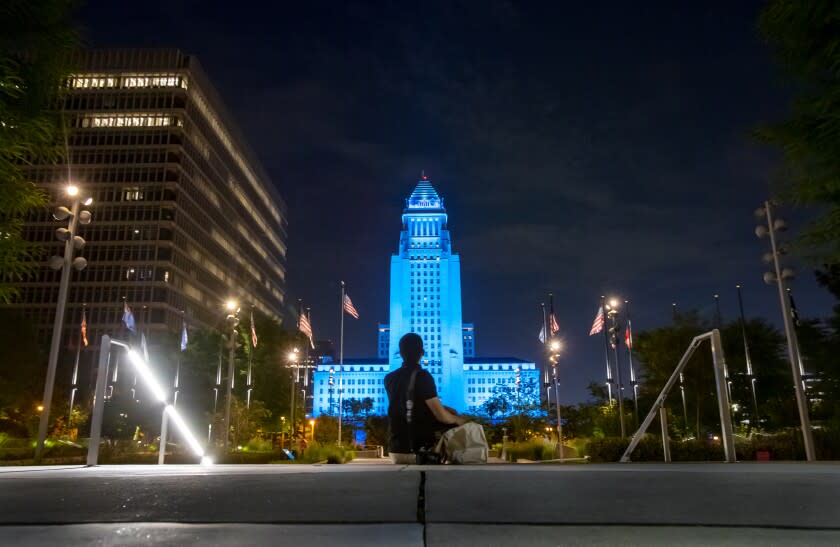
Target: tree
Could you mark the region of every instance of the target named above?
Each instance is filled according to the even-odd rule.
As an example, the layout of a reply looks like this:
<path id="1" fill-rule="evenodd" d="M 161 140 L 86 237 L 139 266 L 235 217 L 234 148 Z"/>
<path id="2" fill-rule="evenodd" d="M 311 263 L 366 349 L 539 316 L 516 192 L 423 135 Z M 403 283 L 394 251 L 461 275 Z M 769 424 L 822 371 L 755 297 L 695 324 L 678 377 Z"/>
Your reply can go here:
<path id="1" fill-rule="evenodd" d="M 389 445 L 389 421 L 387 416 L 379 416 L 371 415 L 366 418 L 364 427 L 366 435 L 366 444 L 383 446 L 387 452 Z"/>
<path id="2" fill-rule="evenodd" d="M 797 204 L 818 207 L 823 211 L 816 221 L 805 229 L 801 246 L 821 262 L 840 263 L 840 48 L 837 43 L 840 32 L 840 4 L 834 0 L 810 0 L 804 4 L 799 0 L 773 0 L 762 12 L 759 21 L 759 30 L 778 62 L 795 85 L 796 96 L 786 120 L 757 130 L 757 137 L 781 149 L 785 162 L 783 196 Z"/>
<path id="3" fill-rule="evenodd" d="M 28 422 L 32 416 L 36 414 L 36 406 L 41 400 L 46 359 L 46 349 L 39 344 L 34 326 L 15 310 L 3 308 L 0 312 L 0 345 L 3 349 L 3 355 L 0 361 L 0 431 L 8 431 L 15 436 L 26 435 Z"/>
<path id="4" fill-rule="evenodd" d="M 665 384 L 693 338 L 711 329 L 710 325 L 704 321 L 693 311 L 679 315 L 674 325 L 640 333 L 634 341 L 634 353 L 640 368 L 640 409 L 649 408 Z M 697 351 L 687 365 L 684 374 L 684 386 L 689 410 L 687 424 L 682 412 L 677 413 L 681 429 L 686 432 L 693 430 L 696 436 L 700 437 L 703 427 L 717 427 L 716 404 L 713 395 L 715 391 L 713 370 L 710 351 Z M 681 393 L 679 388 L 671 389 L 667 403 L 670 408 L 682 408 Z"/>
<path id="5" fill-rule="evenodd" d="M 322 415 L 317 418 L 316 421 L 314 436 L 315 441 L 319 444 L 324 445 L 334 444 L 337 440 L 338 428 L 338 421 L 336 417 Z"/>
<path id="6" fill-rule="evenodd" d="M 60 115 L 58 97 L 63 82 L 71 70 L 70 58 L 80 42 L 70 18 L 72 3 L 67 0 L 5 0 L 0 11 L 0 118 L 0 180 L 2 184 L 0 191 L 0 302 L 9 303 L 18 294 L 13 284 L 31 274 L 38 266 L 39 247 L 23 238 L 23 221 L 27 214 L 46 204 L 46 195 L 25 177 L 26 164 L 56 162 L 61 156 Z"/>
<path id="7" fill-rule="evenodd" d="M 779 331 L 763 320 L 753 319 L 745 324 L 756 382 L 761 421 L 764 426 L 771 429 L 796 425 L 796 413 L 789 366 L 784 353 L 784 338 Z M 640 412 L 644 413 L 649 409 L 671 375 L 693 337 L 712 329 L 693 312 L 679 316 L 675 325 L 637 334 L 634 346 L 634 354 L 640 367 Z M 689 424 L 684 423 L 679 385 L 675 386 L 669 394 L 666 405 L 673 415 L 672 422 L 677 430 L 692 431 L 699 439 L 705 431 L 720 429 L 720 423 L 711 353 L 707 344 L 695 352 L 684 370 L 684 385 L 688 406 Z M 732 321 L 720 327 L 722 342 L 731 384 L 731 402 L 737 404 L 739 409 L 735 416 L 737 422 L 750 417 L 749 423 L 754 425 L 758 423 L 754 416 L 750 378 L 746 376 L 746 363 L 740 324 Z"/>

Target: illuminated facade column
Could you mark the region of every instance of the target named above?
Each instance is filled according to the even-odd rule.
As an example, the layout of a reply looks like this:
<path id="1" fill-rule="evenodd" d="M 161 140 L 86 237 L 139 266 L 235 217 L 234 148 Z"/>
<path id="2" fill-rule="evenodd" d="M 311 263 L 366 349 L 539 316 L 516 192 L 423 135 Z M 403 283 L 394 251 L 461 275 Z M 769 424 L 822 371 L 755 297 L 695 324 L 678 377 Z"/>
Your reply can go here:
<path id="1" fill-rule="evenodd" d="M 423 338 L 427 353 L 422 364 L 432 373 L 444 403 L 461 411 L 466 409 L 463 366 L 464 360 L 459 256 L 451 250 L 449 233 L 446 229 L 447 216 L 442 199 L 424 176 L 407 200 L 402 217 L 402 227 L 398 252 L 391 257 L 390 312 L 390 346 L 389 367 L 393 369 L 401 365 L 398 349 L 399 339 L 408 332 L 415 332 Z"/>

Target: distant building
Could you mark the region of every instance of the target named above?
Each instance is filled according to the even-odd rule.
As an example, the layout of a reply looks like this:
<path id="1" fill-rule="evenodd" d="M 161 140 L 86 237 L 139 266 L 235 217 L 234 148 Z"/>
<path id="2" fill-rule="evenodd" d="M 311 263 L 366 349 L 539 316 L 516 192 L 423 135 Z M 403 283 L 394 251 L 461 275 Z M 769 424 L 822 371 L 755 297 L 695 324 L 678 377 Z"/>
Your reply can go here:
<path id="1" fill-rule="evenodd" d="M 149 335 L 152 344 L 164 339 L 154 334 L 179 331 L 184 319 L 192 326 L 216 327 L 223 323 L 225 298 L 237 297 L 245 310 L 252 307 L 279 321 L 284 301 L 287 210 L 282 198 L 250 149 L 195 58 L 174 50 L 99 50 L 83 53 L 78 71 L 68 78 L 64 110 L 68 119 L 70 176 L 83 195 L 93 197 L 92 222 L 79 232 L 88 242 L 81 253 L 90 263 L 84 271 L 72 272 L 62 348 L 77 343 L 79 321 L 85 304 L 91 350 L 102 334 L 119 335 L 126 333 L 121 322 L 124 300 L 132 308 L 138 328 Z M 51 337 L 60 275 L 44 266 L 34 278 L 20 283 L 21 299 L 13 305 L 36 324 L 43 339 Z M 62 190 L 67 186 L 67 165 L 35 165 L 28 169 L 28 177 L 51 195 L 56 206 L 68 204 Z M 47 244 L 47 255 L 61 254 L 63 245 L 52 235 L 60 225 L 46 212 L 33 216 L 26 225 L 26 238 Z"/>
<path id="2" fill-rule="evenodd" d="M 332 358 L 323 361 L 316 367 L 313 398 L 315 414 L 337 414 L 339 399 L 373 399 L 375 413 L 384 414 L 387 410 L 387 398 L 383 383 L 384 375 L 403 364 L 398 349 L 398 341 L 405 333 L 415 332 L 423 338 L 426 351 L 422 364 L 434 377 L 440 396 L 444 403 L 462 412 L 475 412 L 500 387 L 513 387 L 519 382 L 539 382 L 539 372 L 534 362 L 513 358 L 476 358 L 475 329 L 474 324 L 462 322 L 460 256 L 453 251 L 443 201 L 427 178 L 423 177 L 407 200 L 403 213 L 398 252 L 391 257 L 390 293 L 390 323 L 377 325 L 377 358 L 361 359 L 345 359 L 342 368 Z"/>

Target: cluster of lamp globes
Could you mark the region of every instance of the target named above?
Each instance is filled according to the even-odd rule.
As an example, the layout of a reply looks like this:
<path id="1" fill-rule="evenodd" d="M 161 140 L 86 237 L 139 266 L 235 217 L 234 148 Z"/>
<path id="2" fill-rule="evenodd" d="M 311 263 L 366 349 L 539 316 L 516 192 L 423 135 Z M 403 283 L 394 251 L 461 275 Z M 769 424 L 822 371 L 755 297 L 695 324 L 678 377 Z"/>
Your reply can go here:
<path id="1" fill-rule="evenodd" d="M 775 239 L 776 232 L 782 232 L 787 230 L 787 223 L 781 218 L 772 218 L 772 203 L 768 202 L 764 206 L 756 209 L 754 213 L 756 218 L 765 221 L 755 227 L 755 233 L 757 237 L 763 239 L 769 235 L 771 239 L 771 251 L 764 254 L 762 258 L 763 262 L 769 265 L 773 265 L 778 256 L 786 254 L 787 250 L 784 245 L 778 245 Z M 773 285 L 779 281 L 777 274 L 772 271 L 763 273 L 763 279 L 766 284 Z M 781 280 L 789 280 L 795 278 L 795 273 L 793 269 L 789 268 L 780 268 Z"/>
<path id="2" fill-rule="evenodd" d="M 82 237 L 75 234 L 77 224 L 86 225 L 91 222 L 92 214 L 87 210 L 79 210 L 79 205 L 90 206 L 93 202 L 93 197 L 82 199 L 79 194 L 79 188 L 74 185 L 68 185 L 65 190 L 67 195 L 73 199 L 72 210 L 64 206 L 57 207 L 53 213 L 54 219 L 58 221 L 68 221 L 68 227 L 61 227 L 57 229 L 55 234 L 57 239 L 71 245 L 73 249 L 81 251 L 87 242 Z M 48 263 L 50 268 L 57 271 L 65 267 L 65 257 L 54 255 L 49 258 Z M 77 257 L 70 262 L 75 270 L 80 271 L 86 268 L 87 260 L 83 257 Z"/>
<path id="3" fill-rule="evenodd" d="M 239 323 L 238 313 L 239 313 L 241 309 L 238 302 L 236 300 L 230 299 L 225 302 L 225 308 L 228 312 L 227 319 L 228 323 L 235 328 Z"/>

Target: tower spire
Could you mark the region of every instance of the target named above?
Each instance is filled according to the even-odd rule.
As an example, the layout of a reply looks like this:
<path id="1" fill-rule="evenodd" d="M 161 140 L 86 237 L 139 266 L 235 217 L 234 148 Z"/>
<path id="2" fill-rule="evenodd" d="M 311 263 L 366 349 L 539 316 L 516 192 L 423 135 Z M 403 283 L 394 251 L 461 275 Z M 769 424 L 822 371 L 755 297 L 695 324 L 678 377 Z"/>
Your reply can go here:
<path id="1" fill-rule="evenodd" d="M 421 180 L 427 180 L 427 176 L 425 175 L 425 171 L 423 168 L 421 171 Z"/>

